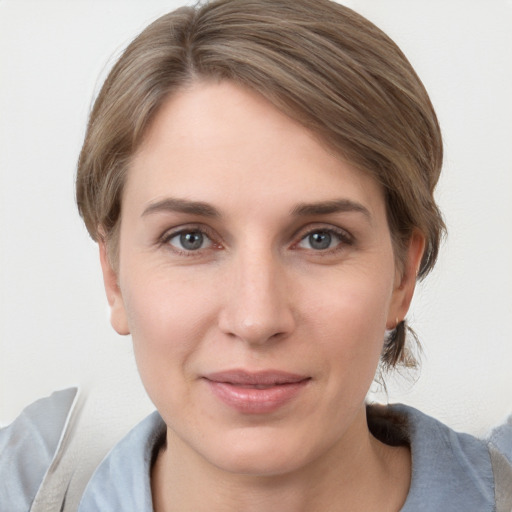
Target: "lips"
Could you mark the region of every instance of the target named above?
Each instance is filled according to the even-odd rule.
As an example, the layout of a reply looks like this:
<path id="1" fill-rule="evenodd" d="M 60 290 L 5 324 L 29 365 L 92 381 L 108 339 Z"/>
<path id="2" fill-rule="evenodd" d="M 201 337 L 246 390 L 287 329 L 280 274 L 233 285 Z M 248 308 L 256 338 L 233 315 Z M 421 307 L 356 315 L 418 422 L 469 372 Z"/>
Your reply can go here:
<path id="1" fill-rule="evenodd" d="M 231 370 L 205 375 L 204 379 L 214 396 L 225 404 L 239 412 L 250 414 L 262 414 L 274 412 L 298 396 L 310 381 L 310 377 L 281 371 L 270 370 L 255 372 L 250 372 L 243 370 Z"/>

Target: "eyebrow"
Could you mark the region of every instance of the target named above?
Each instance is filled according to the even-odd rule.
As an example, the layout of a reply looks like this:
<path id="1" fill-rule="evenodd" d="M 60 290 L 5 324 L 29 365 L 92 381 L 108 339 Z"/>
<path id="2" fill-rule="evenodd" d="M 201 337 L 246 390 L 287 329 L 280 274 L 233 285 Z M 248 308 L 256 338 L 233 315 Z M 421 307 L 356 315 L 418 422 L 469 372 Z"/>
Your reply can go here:
<path id="1" fill-rule="evenodd" d="M 164 212 L 176 212 L 189 214 L 212 218 L 218 218 L 221 216 L 219 211 L 208 203 L 176 198 L 166 198 L 151 204 L 143 211 L 142 216 Z M 371 221 L 372 217 L 368 209 L 361 204 L 347 199 L 338 199 L 326 201 L 310 203 L 300 203 L 293 208 L 291 212 L 292 215 L 301 217 L 305 216 L 326 215 L 335 213 L 352 212 L 361 213 Z"/>
<path id="2" fill-rule="evenodd" d="M 336 199 L 338 200 L 333 200 L 311 203 L 301 203 L 294 207 L 292 211 L 292 215 L 297 216 L 302 216 L 325 215 L 336 213 L 351 212 L 362 213 L 370 221 L 373 219 L 369 210 L 361 204 L 348 199 Z"/>
<path id="3" fill-rule="evenodd" d="M 175 198 L 167 198 L 151 204 L 143 211 L 142 216 L 144 216 L 155 213 L 168 212 L 176 212 L 196 215 L 205 217 L 214 218 L 220 217 L 219 211 L 208 203 Z"/>

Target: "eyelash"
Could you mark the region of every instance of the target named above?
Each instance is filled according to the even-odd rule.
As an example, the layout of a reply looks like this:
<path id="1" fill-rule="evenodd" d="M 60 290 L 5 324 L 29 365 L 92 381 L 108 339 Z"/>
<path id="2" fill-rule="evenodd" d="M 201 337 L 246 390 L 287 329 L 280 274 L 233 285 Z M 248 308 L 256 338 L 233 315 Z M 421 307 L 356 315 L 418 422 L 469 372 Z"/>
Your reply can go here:
<path id="1" fill-rule="evenodd" d="M 354 245 L 355 240 L 351 234 L 344 229 L 332 227 L 319 226 L 310 229 L 305 233 L 301 235 L 299 241 L 293 244 L 294 249 L 296 247 L 301 250 L 298 246 L 309 237 L 314 234 L 319 233 L 325 234 L 337 238 L 339 242 L 333 248 L 320 249 L 316 250 L 312 249 L 303 249 L 310 251 L 319 256 L 325 256 L 334 254 L 348 246 Z"/>
<path id="2" fill-rule="evenodd" d="M 215 241 L 216 237 L 212 234 L 212 230 L 208 229 L 204 226 L 196 225 L 182 226 L 178 229 L 165 232 L 159 239 L 159 245 L 163 246 L 182 256 L 191 257 L 200 256 L 204 250 L 211 249 L 222 249 L 221 243 Z M 354 239 L 352 235 L 344 229 L 332 227 L 320 226 L 308 229 L 305 233 L 299 233 L 300 239 L 291 245 L 291 249 L 303 250 L 310 251 L 316 255 L 323 256 L 331 255 L 341 250 L 345 247 L 354 245 Z M 172 239 L 182 235 L 190 234 L 195 233 L 200 234 L 208 239 L 210 243 L 208 247 L 195 250 L 185 249 L 181 249 L 170 243 Z M 340 241 L 335 246 L 317 250 L 310 248 L 304 249 L 298 246 L 309 237 L 317 233 L 325 234 L 336 238 Z"/>
<path id="3" fill-rule="evenodd" d="M 221 249 L 221 244 L 215 241 L 215 237 L 211 233 L 211 231 L 204 226 L 194 225 L 190 225 L 181 227 L 175 230 L 167 231 L 159 238 L 159 245 L 163 246 L 182 256 L 190 257 L 199 256 L 204 250 L 213 248 L 217 249 Z M 200 234 L 208 239 L 211 245 L 205 249 L 201 248 L 194 250 L 181 249 L 170 243 L 172 239 L 182 235 L 190 234 L 195 233 Z"/>

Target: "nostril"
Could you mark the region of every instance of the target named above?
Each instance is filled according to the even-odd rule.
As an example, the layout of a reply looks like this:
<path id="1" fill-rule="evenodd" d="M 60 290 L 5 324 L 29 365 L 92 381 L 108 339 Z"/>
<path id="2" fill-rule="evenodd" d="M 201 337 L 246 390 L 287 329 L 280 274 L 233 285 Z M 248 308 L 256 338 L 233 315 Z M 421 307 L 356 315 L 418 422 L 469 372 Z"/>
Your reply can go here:
<path id="1" fill-rule="evenodd" d="M 263 321 L 256 321 L 245 318 L 236 318 L 236 316 L 230 317 L 224 314 L 219 324 L 220 329 L 231 338 L 236 338 L 250 344 L 260 345 L 270 342 L 280 341 L 289 335 L 293 330 L 293 323 L 284 318 L 289 315 L 269 316 Z"/>

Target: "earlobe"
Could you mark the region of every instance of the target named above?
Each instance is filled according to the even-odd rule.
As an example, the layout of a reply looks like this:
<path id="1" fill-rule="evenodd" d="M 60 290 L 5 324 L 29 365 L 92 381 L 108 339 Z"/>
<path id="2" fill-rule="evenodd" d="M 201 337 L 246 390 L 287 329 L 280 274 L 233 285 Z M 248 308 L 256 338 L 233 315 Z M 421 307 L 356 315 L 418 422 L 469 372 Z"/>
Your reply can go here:
<path id="1" fill-rule="evenodd" d="M 118 334 L 122 335 L 126 335 L 130 334 L 124 302 L 118 282 L 118 278 L 117 273 L 111 264 L 108 257 L 106 245 L 104 241 L 100 241 L 99 246 L 100 260 L 103 276 L 105 290 L 110 309 L 110 317 L 111 325 Z"/>
<path id="2" fill-rule="evenodd" d="M 404 264 L 403 269 L 395 286 L 387 320 L 386 328 L 389 330 L 393 329 L 405 318 L 411 303 L 415 289 L 417 274 L 425 248 L 425 237 L 419 230 L 415 230 L 410 239 Z"/>

